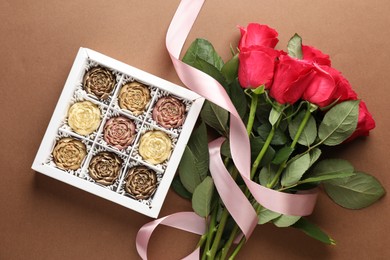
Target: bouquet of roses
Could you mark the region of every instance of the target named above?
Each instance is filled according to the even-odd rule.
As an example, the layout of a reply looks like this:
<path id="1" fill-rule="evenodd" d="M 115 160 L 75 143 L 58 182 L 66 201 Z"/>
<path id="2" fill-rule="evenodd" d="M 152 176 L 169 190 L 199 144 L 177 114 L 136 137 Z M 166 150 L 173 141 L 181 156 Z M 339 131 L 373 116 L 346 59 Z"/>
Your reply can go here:
<path id="1" fill-rule="evenodd" d="M 336 204 L 349 209 L 359 209 L 369 206 L 386 193 L 380 183 L 371 175 L 358 171 L 346 160 L 330 158 L 323 159 L 321 149 L 325 146 L 334 146 L 349 142 L 360 136 L 367 136 L 375 123 L 364 102 L 360 100 L 350 84 L 339 71 L 332 67 L 329 56 L 314 47 L 303 45 L 301 37 L 295 34 L 287 44 L 287 52 L 275 49 L 278 33 L 267 25 L 249 24 L 246 28 L 240 27 L 241 36 L 237 50 L 231 47 L 232 58 L 225 63 L 207 40 L 198 39 L 193 42 L 183 58 L 184 62 L 210 75 L 222 85 L 245 125 L 250 142 L 251 160 L 250 180 L 282 196 L 314 194 L 320 186 Z M 229 122 L 232 118 L 228 111 L 207 100 L 202 110 L 200 124 L 191 137 L 179 166 L 179 173 L 172 185 L 176 192 L 183 197 L 191 200 L 194 212 L 207 220 L 207 230 L 198 243 L 202 250 L 202 259 L 216 259 L 234 258 L 241 248 L 247 237 L 242 235 L 243 225 L 238 221 L 241 217 L 236 208 L 229 206 L 231 201 L 240 192 L 255 214 L 257 224 L 261 225 L 270 222 L 279 227 L 293 227 L 326 244 L 335 244 L 334 240 L 303 216 L 310 214 L 294 211 L 295 205 L 286 205 L 292 209 L 288 211 L 279 210 L 270 203 L 266 205 L 257 199 L 248 183 L 236 167 L 230 151 L 229 132 Z M 210 175 L 212 164 L 209 153 L 208 140 L 210 136 L 222 136 L 226 138 L 220 150 L 225 167 L 234 183 L 230 188 L 232 195 L 228 198 L 220 192 L 215 175 Z M 282 212 L 299 212 L 290 215 Z"/>

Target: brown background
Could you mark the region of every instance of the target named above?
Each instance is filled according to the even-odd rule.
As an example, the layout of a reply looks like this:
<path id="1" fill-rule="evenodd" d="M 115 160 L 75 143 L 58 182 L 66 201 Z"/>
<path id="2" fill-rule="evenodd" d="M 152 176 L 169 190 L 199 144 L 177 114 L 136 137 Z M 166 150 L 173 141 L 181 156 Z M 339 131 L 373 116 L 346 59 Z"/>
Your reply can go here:
<path id="1" fill-rule="evenodd" d="M 132 211 L 32 171 L 31 165 L 78 49 L 81 46 L 90 48 L 176 83 L 180 83 L 171 64 L 164 45 L 165 33 L 179 1 L 89 0 L 48 1 L 0 0 L 0 174 L 0 259 L 139 259 L 135 247 L 135 237 L 138 229 L 150 219 Z M 277 29 L 280 35 L 279 48 L 284 48 L 288 39 L 297 31 L 308 45 L 313 45 L 331 55 L 334 67 L 342 71 L 365 102 L 376 119 L 377 125 L 370 138 L 352 143 L 339 150 L 336 155 L 351 160 L 356 168 L 374 174 L 390 192 L 389 161 L 389 108 L 390 2 L 386 0 L 369 1 L 345 0 L 320 1 L 298 0 L 257 1 L 209 0 L 205 5 L 189 37 L 189 42 L 200 36 L 211 41 L 224 59 L 229 57 L 229 43 L 236 44 L 239 34 L 235 26 L 254 22 L 265 23 Z M 369 208 L 359 211 L 349 211 L 336 206 L 325 196 L 321 194 L 312 220 L 329 233 L 339 244 L 334 247 L 325 246 L 292 229 L 279 229 L 270 225 L 258 227 L 240 255 L 240 259 L 390 259 L 389 219 L 390 208 L 388 196 Z M 198 236 L 162 227 L 152 237 L 149 253 L 150 259 L 177 259 L 189 253 L 197 243 Z M 168 195 L 160 216 L 191 209 L 191 205 L 171 191 Z"/>

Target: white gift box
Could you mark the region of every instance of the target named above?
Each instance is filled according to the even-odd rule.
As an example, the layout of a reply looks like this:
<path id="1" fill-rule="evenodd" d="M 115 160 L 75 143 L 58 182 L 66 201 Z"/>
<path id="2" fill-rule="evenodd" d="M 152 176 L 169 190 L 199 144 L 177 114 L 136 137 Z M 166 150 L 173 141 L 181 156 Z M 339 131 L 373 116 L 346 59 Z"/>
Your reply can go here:
<path id="1" fill-rule="evenodd" d="M 136 211 L 151 217 L 157 218 L 187 143 L 204 101 L 202 97 L 189 90 L 96 52 L 86 48 L 80 48 L 42 141 L 34 161 L 32 167 L 36 171 Z M 99 128 L 88 136 L 83 136 L 74 132 L 67 122 L 68 109 L 72 103 L 87 100 L 98 106 L 101 112 L 101 120 Z M 154 165 L 145 161 L 138 153 L 138 147 L 140 136 L 149 130 L 160 130 L 167 134 L 172 142 L 172 152 L 168 160 L 160 164 Z M 133 121 L 137 129 L 137 134 L 134 143 L 124 150 L 120 150 L 107 144 L 102 137 L 104 124 L 110 117 L 119 115 L 126 117 Z M 164 96 L 172 96 L 180 100 L 186 106 L 186 116 L 183 125 L 177 128 L 166 129 L 153 120 L 151 114 L 153 107 L 157 100 Z M 53 159 L 52 152 L 55 145 L 62 137 L 71 137 L 84 143 L 87 149 L 87 153 L 79 169 L 73 170 L 64 170 L 57 166 Z M 120 174 L 113 184 L 105 186 L 96 182 L 88 173 L 88 165 L 95 154 L 102 151 L 107 151 L 115 154 L 122 159 Z M 145 166 L 156 173 L 158 186 L 155 192 L 148 199 L 137 199 L 124 189 L 124 185 L 128 171 L 132 166 Z M 142 115 L 134 115 L 130 111 L 122 109 L 118 106 L 118 94 L 123 84 L 136 81 L 148 86 L 151 94 L 151 101 Z M 83 79 L 86 72 L 92 68 L 98 66 L 108 69 L 116 79 L 116 84 L 109 98 L 105 100 L 101 100 L 92 94 L 88 94 L 83 87 Z"/>

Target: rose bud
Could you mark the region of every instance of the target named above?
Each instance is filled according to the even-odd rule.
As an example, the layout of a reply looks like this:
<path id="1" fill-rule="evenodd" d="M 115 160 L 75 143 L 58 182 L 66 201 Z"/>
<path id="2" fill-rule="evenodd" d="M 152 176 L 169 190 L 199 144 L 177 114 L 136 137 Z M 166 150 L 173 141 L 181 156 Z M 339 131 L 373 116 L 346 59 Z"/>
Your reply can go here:
<path id="1" fill-rule="evenodd" d="M 103 138 L 108 144 L 113 146 L 121 150 L 126 148 L 132 143 L 136 136 L 135 125 L 131 120 L 127 118 L 122 116 L 121 116 L 111 118 L 105 123 L 103 132 L 104 130 Z"/>
<path id="2" fill-rule="evenodd" d="M 122 161 L 116 154 L 109 152 L 100 152 L 93 157 L 90 162 L 88 169 L 89 175 L 93 179 L 98 183 L 105 185 L 109 185 L 113 184 L 118 177 L 120 172 Z"/>
<path id="3" fill-rule="evenodd" d="M 100 110 L 98 106 L 89 101 L 79 102 L 75 103 L 69 108 L 68 113 L 68 123 L 72 130 L 77 133 L 81 135 L 88 135 L 95 131 L 99 127 L 101 114 Z"/>
<path id="4" fill-rule="evenodd" d="M 167 134 L 161 131 L 148 131 L 141 137 L 140 142 L 139 149 L 139 153 L 144 160 L 152 164 L 158 164 L 163 162 L 168 159 L 171 153 L 172 147 L 172 142 L 170 138 L 169 138 Z"/>
<path id="5" fill-rule="evenodd" d="M 341 102 L 347 100 L 356 100 L 357 96 L 350 85 L 350 83 L 344 78 L 340 72 L 333 68 L 326 66 L 320 66 L 316 64 L 314 69 L 315 75 L 312 80 L 312 81 L 306 89 L 303 95 L 303 99 L 308 101 L 321 107 L 326 107 L 336 102 Z"/>
<path id="6" fill-rule="evenodd" d="M 143 84 L 137 82 L 133 82 L 125 85 L 121 88 L 119 95 L 119 104 L 120 108 L 130 110 L 134 115 L 138 115 L 142 114 L 149 103 L 151 98 L 149 88 Z"/>
<path id="7" fill-rule="evenodd" d="M 288 104 L 293 104 L 299 100 L 302 96 L 305 90 L 310 83 L 314 75 L 313 73 L 313 65 L 309 62 L 304 60 L 300 60 L 291 57 L 287 55 L 281 55 L 278 62 L 276 64 L 276 68 L 273 83 L 270 89 L 270 96 L 274 98 L 278 102 L 281 104 L 290 103 Z"/>
<path id="8" fill-rule="evenodd" d="M 302 46 L 303 59 L 307 61 L 321 65 L 327 66 L 331 67 L 331 63 L 329 55 L 323 53 L 319 50 L 311 46 L 303 45 Z"/>
<path id="9" fill-rule="evenodd" d="M 154 107 L 152 115 L 153 118 L 157 123 L 166 128 L 176 128 L 182 125 L 184 121 L 185 117 L 185 105 L 179 100 L 170 96 L 160 98 Z"/>
<path id="10" fill-rule="evenodd" d="M 72 138 L 61 138 L 56 144 L 54 148 L 52 153 L 54 162 L 55 162 L 56 166 L 62 169 L 67 170 L 74 170 L 79 169 L 87 153 L 86 150 L 86 146 L 82 142 Z"/>
<path id="11" fill-rule="evenodd" d="M 271 28 L 266 25 L 262 25 L 255 23 L 250 23 L 246 28 L 239 26 L 241 34 L 241 38 L 239 42 L 238 48 L 241 50 L 246 47 L 254 46 L 254 45 L 267 47 L 274 48 L 278 42 L 277 36 L 278 36 L 277 31 Z"/>
<path id="12" fill-rule="evenodd" d="M 85 74 L 83 84 L 85 89 L 87 93 L 92 94 L 93 94 L 97 97 L 104 100 L 108 98 L 113 89 L 115 85 L 115 81 L 114 77 L 112 73 L 106 69 L 99 67 L 95 67 L 90 70 Z"/>
<path id="13" fill-rule="evenodd" d="M 367 136 L 369 135 L 369 131 L 373 129 L 376 125 L 374 120 L 371 114 L 368 110 L 366 104 L 361 100 L 359 104 L 359 111 L 357 127 L 356 129 L 349 138 L 345 141 L 343 142 L 348 142 L 360 136 Z"/>
<path id="14" fill-rule="evenodd" d="M 252 46 L 248 48 L 243 48 L 239 54 L 239 61 L 238 78 L 241 86 L 245 88 L 256 88 L 262 85 L 265 85 L 265 88 L 269 88 L 273 78 L 274 70 L 275 60 L 279 53 L 273 49 L 267 47 L 257 46 Z"/>
<path id="15" fill-rule="evenodd" d="M 130 169 L 127 176 L 125 186 L 126 191 L 132 196 L 136 199 L 148 199 L 155 191 L 157 187 L 157 177 L 155 172 L 151 170 L 144 166 L 138 166 Z"/>

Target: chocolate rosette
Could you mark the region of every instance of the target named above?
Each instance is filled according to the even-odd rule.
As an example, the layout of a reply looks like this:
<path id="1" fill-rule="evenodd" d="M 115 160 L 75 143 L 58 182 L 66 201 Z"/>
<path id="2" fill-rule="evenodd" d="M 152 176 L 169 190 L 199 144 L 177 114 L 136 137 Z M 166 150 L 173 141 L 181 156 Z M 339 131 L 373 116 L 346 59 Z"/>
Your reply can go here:
<path id="1" fill-rule="evenodd" d="M 152 115 L 153 118 L 157 123 L 166 128 L 176 128 L 182 125 L 184 121 L 185 117 L 185 105 L 181 101 L 176 98 L 169 96 L 160 98 L 154 107 Z"/>
<path id="2" fill-rule="evenodd" d="M 68 123 L 72 130 L 77 133 L 81 135 L 88 135 L 95 131 L 99 127 L 101 114 L 100 110 L 98 106 L 89 101 L 79 102 L 75 103 L 69 108 L 68 113 Z"/>
<path id="3" fill-rule="evenodd" d="M 99 98 L 99 99 L 106 100 L 109 96 L 113 89 L 115 85 L 115 80 L 113 74 L 108 70 L 104 68 L 100 67 L 95 67 L 90 70 L 86 73 L 84 77 L 83 84 L 84 88 L 87 93 L 92 94 Z"/>
<path id="4" fill-rule="evenodd" d="M 127 176 L 125 186 L 126 191 L 133 197 L 137 199 L 148 199 L 155 191 L 157 187 L 157 176 L 155 172 L 151 170 L 144 166 L 138 166 L 130 169 Z"/>
<path id="5" fill-rule="evenodd" d="M 55 162 L 56 166 L 62 169 L 67 170 L 74 170 L 79 169 L 87 153 L 86 150 L 86 146 L 82 142 L 72 138 L 67 137 L 62 139 L 58 140 L 52 152 L 54 162 Z"/>
<path id="6" fill-rule="evenodd" d="M 139 115 L 143 113 L 150 101 L 151 97 L 149 88 L 145 85 L 138 82 L 132 82 L 123 86 L 120 91 L 119 96 L 119 104 L 120 108 L 129 110 L 135 115 Z"/>
<path id="7" fill-rule="evenodd" d="M 104 136 L 103 134 L 104 139 L 108 144 L 117 148 L 121 150 L 126 148 L 132 143 L 136 136 L 135 125 L 131 120 L 127 118 L 122 116 L 120 116 L 111 118 L 105 123 L 104 128 Z"/>
<path id="8" fill-rule="evenodd" d="M 100 152 L 94 156 L 91 160 L 88 169 L 90 177 L 98 183 L 105 185 L 110 185 L 119 177 L 122 161 L 123 160 L 113 153 L 109 152 Z"/>
<path id="9" fill-rule="evenodd" d="M 172 149 L 172 142 L 168 135 L 161 131 L 148 131 L 141 137 L 140 142 L 139 149 L 139 153 L 144 160 L 152 164 L 159 164 L 163 162 L 168 159 L 171 153 Z"/>

